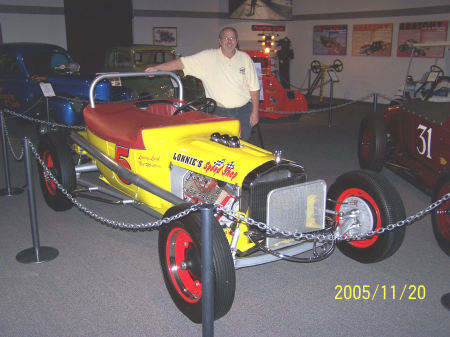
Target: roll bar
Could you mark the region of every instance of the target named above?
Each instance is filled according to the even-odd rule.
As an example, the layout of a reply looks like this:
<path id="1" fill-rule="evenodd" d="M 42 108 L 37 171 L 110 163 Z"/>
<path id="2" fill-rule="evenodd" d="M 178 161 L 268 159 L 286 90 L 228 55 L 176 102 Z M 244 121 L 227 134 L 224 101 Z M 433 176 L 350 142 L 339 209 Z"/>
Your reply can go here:
<path id="1" fill-rule="evenodd" d="M 95 108 L 94 90 L 96 85 L 101 81 L 108 78 L 127 77 L 156 76 L 169 76 L 177 82 L 179 90 L 179 100 L 182 101 L 183 99 L 183 87 L 180 78 L 175 74 L 171 72 L 161 71 L 149 73 L 145 72 L 135 72 L 117 73 L 113 73 L 103 74 L 95 78 L 92 83 L 90 87 L 89 94 L 89 101 L 92 108 Z"/>

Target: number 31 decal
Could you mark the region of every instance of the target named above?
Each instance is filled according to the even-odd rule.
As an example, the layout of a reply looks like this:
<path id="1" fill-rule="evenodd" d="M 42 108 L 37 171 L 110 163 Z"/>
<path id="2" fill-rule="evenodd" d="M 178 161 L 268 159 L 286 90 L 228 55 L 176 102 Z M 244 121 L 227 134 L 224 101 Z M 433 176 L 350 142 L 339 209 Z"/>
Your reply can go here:
<path id="1" fill-rule="evenodd" d="M 417 147 L 417 150 L 420 155 L 426 155 L 427 158 L 432 159 L 431 154 L 431 147 L 432 129 L 421 124 L 416 128 L 421 131 L 420 132 L 419 139 L 420 141 Z"/>

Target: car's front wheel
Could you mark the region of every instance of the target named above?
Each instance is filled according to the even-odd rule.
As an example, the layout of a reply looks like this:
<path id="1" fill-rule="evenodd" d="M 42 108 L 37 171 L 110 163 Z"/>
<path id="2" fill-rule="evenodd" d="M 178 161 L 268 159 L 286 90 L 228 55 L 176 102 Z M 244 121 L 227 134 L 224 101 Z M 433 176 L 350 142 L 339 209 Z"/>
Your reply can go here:
<path id="1" fill-rule="evenodd" d="M 328 191 L 328 208 L 337 213 L 342 212 L 341 216 L 336 215 L 335 220 L 349 237 L 356 235 L 378 230 L 405 218 L 405 210 L 399 194 L 388 180 L 375 172 L 360 170 L 349 172 L 340 176 Z M 337 246 L 344 255 L 363 263 L 372 263 L 386 259 L 398 250 L 403 240 L 406 228 L 402 226 L 395 229 L 360 240 L 339 241 Z"/>
<path id="2" fill-rule="evenodd" d="M 195 212 L 162 227 L 159 232 L 159 257 L 165 284 L 174 302 L 180 311 L 195 323 L 200 323 L 202 319 L 202 280 L 201 253 L 202 249 L 201 234 L 201 228 L 202 224 L 199 212 Z M 224 233 L 218 222 L 214 219 L 212 223 L 212 233 L 214 296 L 214 319 L 218 319 L 225 315 L 230 309 L 234 300 L 235 288 L 235 270 L 229 246 Z M 165 217 L 172 216 L 186 209 L 190 204 L 173 206 L 166 212 Z"/>
<path id="3" fill-rule="evenodd" d="M 382 169 L 386 158 L 387 136 L 386 130 L 384 122 L 381 118 L 373 116 L 367 116 L 361 121 L 358 138 L 358 156 L 360 168 L 372 170 L 378 172 Z"/>
<path id="4" fill-rule="evenodd" d="M 449 199 L 434 210 L 432 214 L 432 225 L 434 234 L 438 243 L 440 247 L 446 254 L 450 256 L 450 201 Z M 434 202 L 441 199 L 446 194 L 450 193 L 450 171 L 445 171 L 440 177 L 437 182 L 433 193 L 432 200 Z"/>

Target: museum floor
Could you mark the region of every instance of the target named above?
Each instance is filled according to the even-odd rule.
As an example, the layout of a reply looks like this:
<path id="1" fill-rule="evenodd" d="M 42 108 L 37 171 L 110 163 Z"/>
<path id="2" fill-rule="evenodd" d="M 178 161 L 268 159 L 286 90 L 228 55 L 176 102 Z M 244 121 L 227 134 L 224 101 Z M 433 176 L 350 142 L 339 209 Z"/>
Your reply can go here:
<path id="1" fill-rule="evenodd" d="M 16 254 L 32 245 L 26 193 L 0 197 L 0 285 L 0 336 L 105 336 L 114 337 L 134 336 L 173 337 L 202 335 L 202 327 L 192 323 L 178 311 L 165 288 L 158 261 L 157 232 L 130 232 L 112 229 L 94 221 L 74 208 L 66 212 L 53 212 L 44 202 L 40 190 L 36 187 L 37 211 L 41 245 L 59 249 L 57 259 L 39 264 L 17 263 Z M 229 313 L 213 325 L 216 336 L 448 336 L 450 312 L 441 305 L 440 297 L 450 291 L 450 277 L 449 258 L 440 250 L 433 237 L 430 215 L 407 227 L 405 239 L 398 252 L 383 262 L 367 265 L 353 261 L 337 251 L 325 261 L 309 264 L 298 264 L 281 261 L 236 271 L 236 293 L 234 303 Z M 359 123 L 364 114 L 371 111 L 372 104 L 358 103 L 333 112 L 333 124 L 328 128 L 328 112 L 306 114 L 297 121 L 261 121 L 260 127 L 265 147 L 270 150 L 283 150 L 283 157 L 296 161 L 306 168 L 310 179 L 325 179 L 329 185 L 341 173 L 358 168 L 356 149 Z M 408 217 L 429 205 L 430 197 L 386 169 L 381 173 L 390 180 L 401 193 Z M 141 223 L 153 220 L 149 216 L 129 206 L 116 206 L 81 198 L 81 202 L 100 214 L 116 220 Z M 358 289 L 364 286 L 372 291 L 378 286 L 379 290 L 373 299 L 336 299 L 339 288 Z M 23 164 L 10 159 L 12 185 L 16 187 L 26 184 Z M 20 144 L 18 136 L 31 132 L 33 128 L 8 124 L 13 143 Z M 3 166 L 0 166 L 0 187 L 4 187 Z M 255 132 L 250 140 L 259 146 L 259 140 Z M 408 295 L 399 300 L 403 288 Z"/>

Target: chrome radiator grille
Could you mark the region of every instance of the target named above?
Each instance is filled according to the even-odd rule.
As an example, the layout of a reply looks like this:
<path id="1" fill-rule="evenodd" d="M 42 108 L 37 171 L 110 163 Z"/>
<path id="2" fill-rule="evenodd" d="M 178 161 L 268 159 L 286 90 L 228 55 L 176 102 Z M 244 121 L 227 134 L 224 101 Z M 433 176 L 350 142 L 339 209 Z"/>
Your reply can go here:
<path id="1" fill-rule="evenodd" d="M 250 187 L 249 206 L 249 216 L 254 220 L 262 222 L 266 222 L 267 204 L 267 196 L 269 192 L 277 188 L 288 186 L 305 182 L 306 180 L 305 175 L 298 175 L 284 178 L 271 181 L 265 181 L 259 182 L 255 181 Z"/>

